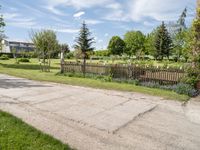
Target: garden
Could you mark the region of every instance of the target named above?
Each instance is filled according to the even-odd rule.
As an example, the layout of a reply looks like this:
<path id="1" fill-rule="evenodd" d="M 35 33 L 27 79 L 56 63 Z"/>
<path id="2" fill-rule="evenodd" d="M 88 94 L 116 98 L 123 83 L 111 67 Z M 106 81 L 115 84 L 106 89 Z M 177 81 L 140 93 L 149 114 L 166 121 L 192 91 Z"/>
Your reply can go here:
<path id="1" fill-rule="evenodd" d="M 140 31 L 131 30 L 125 33 L 123 38 L 118 36 L 114 36 L 110 39 L 107 50 L 96 50 L 93 46 L 95 41 L 86 23 L 83 22 L 78 36 L 73 47 L 73 51 L 70 51 L 68 44 L 61 44 L 58 42 L 56 33 L 52 30 L 32 31 L 30 35 L 31 39 L 35 46 L 35 51 L 28 52 L 24 50 L 19 51 L 12 49 L 12 54 L 0 54 L 0 72 L 27 78 L 39 80 L 59 82 L 75 85 L 81 85 L 99 88 L 118 89 L 124 89 L 119 87 L 128 86 L 127 91 L 131 85 L 132 86 L 131 91 L 141 91 L 139 89 L 143 89 L 142 91 L 150 88 L 154 91 L 159 90 L 163 93 L 167 92 L 176 93 L 179 95 L 184 95 L 187 97 L 194 97 L 199 94 L 200 82 L 199 72 L 200 68 L 199 38 L 200 30 L 199 32 L 200 13 L 197 9 L 197 16 L 194 20 L 192 26 L 186 27 L 185 19 L 187 16 L 187 9 L 185 9 L 175 23 L 176 28 L 163 22 L 150 33 L 149 34 L 145 34 Z M 119 86 L 118 88 L 112 88 L 108 85 L 111 84 Z M 2 27 L 6 26 L 2 23 Z M 72 80 L 77 80 L 77 82 Z"/>

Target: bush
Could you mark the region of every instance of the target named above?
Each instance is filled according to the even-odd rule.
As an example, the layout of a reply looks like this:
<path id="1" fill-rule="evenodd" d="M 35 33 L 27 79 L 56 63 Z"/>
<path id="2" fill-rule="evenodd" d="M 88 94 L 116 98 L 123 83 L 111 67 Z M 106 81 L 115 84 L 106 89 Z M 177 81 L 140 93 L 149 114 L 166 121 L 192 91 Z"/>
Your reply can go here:
<path id="1" fill-rule="evenodd" d="M 31 61 L 27 58 L 21 58 L 17 61 L 20 62 L 25 62 L 26 63 Z"/>
<path id="2" fill-rule="evenodd" d="M 157 88 L 167 90 L 173 91 L 179 94 L 184 94 L 189 96 L 192 97 L 198 96 L 200 94 L 198 90 L 197 90 L 192 86 L 188 84 L 182 83 L 180 83 L 176 85 L 160 85 L 159 83 L 153 82 L 143 82 L 139 84 L 142 86 L 153 88 Z"/>
<path id="3" fill-rule="evenodd" d="M 9 59 L 8 55 L 3 54 L 0 58 L 0 60 L 9 60 Z"/>
<path id="4" fill-rule="evenodd" d="M 71 59 L 74 58 L 74 53 L 72 52 L 68 52 L 70 53 L 66 53 L 65 56 L 67 59 Z"/>
<path id="5" fill-rule="evenodd" d="M 188 84 L 183 83 L 179 83 L 179 84 L 173 86 L 172 90 L 179 94 L 185 94 L 191 97 L 197 96 L 199 93 L 199 91 L 195 89 L 194 88 L 194 87 Z"/>

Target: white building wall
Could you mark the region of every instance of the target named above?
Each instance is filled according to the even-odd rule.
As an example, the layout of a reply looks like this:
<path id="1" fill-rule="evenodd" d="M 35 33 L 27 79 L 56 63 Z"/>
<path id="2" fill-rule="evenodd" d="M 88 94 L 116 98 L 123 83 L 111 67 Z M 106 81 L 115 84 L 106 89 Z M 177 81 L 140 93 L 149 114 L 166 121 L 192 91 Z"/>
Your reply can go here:
<path id="1" fill-rule="evenodd" d="M 2 51 L 0 52 L 5 53 L 11 53 L 9 44 L 8 43 L 6 40 L 3 40 L 2 43 Z"/>

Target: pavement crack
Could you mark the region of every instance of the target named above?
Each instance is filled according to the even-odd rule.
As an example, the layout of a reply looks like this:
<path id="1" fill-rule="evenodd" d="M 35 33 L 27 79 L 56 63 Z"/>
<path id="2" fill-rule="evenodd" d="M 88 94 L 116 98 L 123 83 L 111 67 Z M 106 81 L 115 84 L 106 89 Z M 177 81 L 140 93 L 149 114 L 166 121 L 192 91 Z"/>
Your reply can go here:
<path id="1" fill-rule="evenodd" d="M 123 125 L 118 128 L 111 133 L 115 134 L 119 131 L 127 126 L 131 123 L 140 118 L 148 113 L 149 113 L 155 110 L 158 106 L 159 105 L 156 105 L 150 109 L 148 109 L 148 110 L 141 113 L 140 113 L 132 119 Z"/>

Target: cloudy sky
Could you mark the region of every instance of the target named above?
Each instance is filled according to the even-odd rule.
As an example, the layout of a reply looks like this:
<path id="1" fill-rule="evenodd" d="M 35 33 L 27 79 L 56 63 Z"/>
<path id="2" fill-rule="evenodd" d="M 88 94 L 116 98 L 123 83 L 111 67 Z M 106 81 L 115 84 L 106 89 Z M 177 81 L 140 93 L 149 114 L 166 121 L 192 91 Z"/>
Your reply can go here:
<path id="1" fill-rule="evenodd" d="M 187 24 L 190 25 L 195 15 L 195 6 L 196 0 L 0 0 L 0 5 L 2 5 L 1 15 L 3 14 L 7 25 L 5 29 L 6 34 L 10 40 L 15 40 L 30 41 L 29 34 L 32 30 L 51 29 L 57 32 L 58 39 L 62 43 L 67 43 L 70 45 L 74 45 L 74 40 L 78 33 L 82 21 L 85 20 L 93 34 L 92 34 L 96 41 L 95 47 L 98 49 L 106 48 L 109 39 L 114 35 L 118 35 L 122 37 L 126 31 L 133 30 L 140 30 L 147 33 L 157 26 L 163 21 L 167 22 L 176 21 L 185 7 L 188 8 Z"/>

